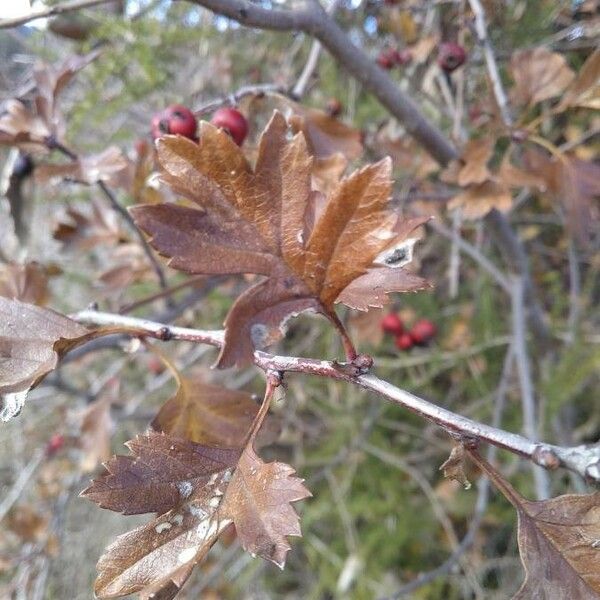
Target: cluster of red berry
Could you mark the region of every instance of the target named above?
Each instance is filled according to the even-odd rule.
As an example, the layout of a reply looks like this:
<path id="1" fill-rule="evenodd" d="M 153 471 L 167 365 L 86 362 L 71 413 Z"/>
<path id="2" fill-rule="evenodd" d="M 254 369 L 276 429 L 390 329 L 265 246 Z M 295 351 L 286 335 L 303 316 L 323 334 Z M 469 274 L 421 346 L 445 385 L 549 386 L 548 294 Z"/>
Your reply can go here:
<path id="1" fill-rule="evenodd" d="M 435 324 L 427 319 L 420 319 L 415 322 L 410 330 L 406 330 L 403 322 L 400 316 L 396 313 L 389 313 L 381 320 L 381 327 L 385 333 L 395 336 L 395 344 L 398 349 L 406 351 L 417 345 L 421 346 L 427 344 L 436 334 L 437 330 Z"/>
<path id="2" fill-rule="evenodd" d="M 152 137 L 156 139 L 167 134 L 180 135 L 198 142 L 197 131 L 197 121 L 193 112 L 188 108 L 179 104 L 174 104 L 155 114 L 152 119 L 151 126 Z M 248 132 L 248 124 L 244 115 L 234 108 L 227 107 L 216 110 L 211 120 L 212 124 L 228 133 L 238 146 L 242 144 Z"/>
<path id="3" fill-rule="evenodd" d="M 412 54 L 409 49 L 403 49 L 399 50 L 392 47 L 385 47 L 379 54 L 377 58 L 377 64 L 384 69 L 389 70 L 396 66 L 403 66 L 410 63 L 413 58 Z"/>
<path id="4" fill-rule="evenodd" d="M 450 73 L 462 65 L 466 61 L 467 55 L 464 47 L 457 43 L 453 42 L 444 42 L 439 45 L 437 62 L 441 69 L 447 73 Z M 389 70 L 396 66 L 402 66 L 411 62 L 413 57 L 409 49 L 405 49 L 399 50 L 392 47 L 387 47 L 382 49 L 377 57 L 377 64 L 384 69 Z"/>

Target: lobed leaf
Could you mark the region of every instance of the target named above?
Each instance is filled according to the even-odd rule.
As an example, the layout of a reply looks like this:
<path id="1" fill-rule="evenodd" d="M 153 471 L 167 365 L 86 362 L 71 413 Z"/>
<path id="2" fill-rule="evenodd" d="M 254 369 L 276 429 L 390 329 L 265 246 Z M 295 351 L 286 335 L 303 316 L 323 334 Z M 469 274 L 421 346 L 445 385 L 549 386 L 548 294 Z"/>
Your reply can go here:
<path id="1" fill-rule="evenodd" d="M 244 445 L 246 437 L 257 414 L 259 407 L 250 394 L 204 383 L 199 377 L 180 377 L 178 390 L 174 396 L 163 405 L 151 425 L 155 430 L 165 432 L 172 436 L 183 438 L 197 443 L 226 448 L 239 448 Z M 267 421 L 261 429 L 261 433 L 265 432 L 272 437 L 273 432 Z"/>
<path id="2" fill-rule="evenodd" d="M 474 451 L 470 451 L 471 456 L 479 467 L 485 472 L 516 510 L 518 517 L 518 539 L 519 549 L 525 572 L 525 580 L 512 600 L 592 600 L 600 598 L 599 546 L 600 542 L 600 493 L 586 495 L 570 494 L 541 501 L 530 501 L 521 496 L 499 472 Z"/>
<path id="3" fill-rule="evenodd" d="M 309 310 L 333 317 L 333 304 L 340 301 L 365 308 L 382 305 L 388 292 L 421 289 L 427 286 L 423 280 L 396 272 L 393 265 L 375 263 L 378 256 L 392 245 L 404 242 L 408 233 L 402 227 L 403 222 L 389 207 L 391 162 L 388 158 L 327 186 L 331 190 L 327 198 L 312 188 L 313 160 L 309 154 L 305 138 L 301 133 L 288 140 L 286 119 L 276 111 L 261 137 L 255 167 L 251 167 L 239 147 L 223 132 L 206 123 L 202 123 L 199 144 L 181 137 L 167 136 L 158 141 L 157 148 L 165 182 L 177 193 L 192 201 L 196 207 L 171 203 L 133 207 L 131 211 L 138 226 L 150 235 L 150 243 L 169 260 L 170 266 L 191 273 L 214 274 L 258 274 L 266 278 L 240 296 L 231 309 L 225 321 L 225 340 L 218 362 L 220 367 L 249 364 L 255 349 L 270 345 L 282 337 L 284 323 L 294 315 Z M 367 279 L 354 285 L 364 275 Z"/>
<path id="4" fill-rule="evenodd" d="M 49 372 L 55 368 L 60 357 L 74 346 L 93 335 L 89 330 L 72 320 L 54 311 L 0 296 L 0 394 L 5 395 L 3 399 L 3 407 L 0 411 L 0 420 L 7 420 L 15 416 L 21 408 L 27 392 L 34 386 Z"/>
<path id="5" fill-rule="evenodd" d="M 111 598 L 139 592 L 142 598 L 173 598 L 188 578 L 195 564 L 202 560 L 223 531 L 233 523 L 245 549 L 283 567 L 289 547 L 286 536 L 300 536 L 298 517 L 290 504 L 311 495 L 290 466 L 282 463 L 264 463 L 249 445 L 244 451 L 213 448 L 157 433 L 148 433 L 128 443 L 133 457 L 116 456 L 107 465 L 108 471 L 81 494 L 104 507 L 129 514 L 158 511 L 159 516 L 149 523 L 118 537 L 99 560 L 95 593 L 100 598 Z"/>

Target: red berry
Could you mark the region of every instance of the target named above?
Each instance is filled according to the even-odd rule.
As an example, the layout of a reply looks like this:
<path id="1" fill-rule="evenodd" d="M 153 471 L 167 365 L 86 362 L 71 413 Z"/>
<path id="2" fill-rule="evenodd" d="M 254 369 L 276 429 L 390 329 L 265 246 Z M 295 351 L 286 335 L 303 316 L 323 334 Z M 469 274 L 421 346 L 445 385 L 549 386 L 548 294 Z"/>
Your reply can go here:
<path id="1" fill-rule="evenodd" d="M 409 333 L 414 343 L 420 345 L 425 344 L 429 341 L 436 335 L 437 329 L 434 323 L 433 323 L 427 319 L 421 319 L 414 324 Z"/>
<path id="2" fill-rule="evenodd" d="M 134 145 L 135 151 L 138 156 L 145 156 L 148 150 L 148 144 L 145 139 L 140 138 L 135 141 Z"/>
<path id="3" fill-rule="evenodd" d="M 156 356 L 151 356 L 148 360 L 148 368 L 153 374 L 158 375 L 164 371 L 165 367 L 162 361 Z"/>
<path id="4" fill-rule="evenodd" d="M 46 455 L 51 456 L 57 453 L 61 449 L 62 449 L 65 443 L 65 437 L 61 434 L 53 434 L 49 440 L 46 445 Z"/>
<path id="5" fill-rule="evenodd" d="M 445 42 L 440 45 L 438 51 L 438 57 L 437 61 L 439 66 L 445 71 L 449 73 L 461 66 L 465 62 L 467 55 L 464 47 L 454 42 Z"/>
<path id="6" fill-rule="evenodd" d="M 404 329 L 403 323 L 401 319 L 397 313 L 388 313 L 381 321 L 381 327 L 385 333 L 389 333 L 395 335 L 399 335 L 403 333 Z"/>
<path id="7" fill-rule="evenodd" d="M 413 345 L 413 340 L 410 334 L 406 333 L 402 333 L 396 337 L 395 342 L 396 347 L 401 350 L 405 351 L 410 349 Z"/>
<path id="8" fill-rule="evenodd" d="M 212 124 L 228 133 L 238 146 L 241 146 L 248 132 L 248 124 L 246 119 L 236 108 L 221 108 L 216 111 L 213 116 L 211 122 Z"/>
<path id="9" fill-rule="evenodd" d="M 327 103 L 326 108 L 326 112 L 332 117 L 336 117 L 340 115 L 342 111 L 342 105 L 339 99 L 335 98 L 330 98 Z"/>
<path id="10" fill-rule="evenodd" d="M 152 137 L 156 139 L 166 134 L 170 134 L 174 135 L 178 134 L 196 141 L 197 122 L 195 117 L 191 110 L 182 105 L 174 104 L 153 116 L 151 126 Z"/>
<path id="11" fill-rule="evenodd" d="M 381 50 L 376 60 L 377 64 L 382 68 L 386 70 L 392 69 L 396 63 L 396 57 L 397 51 L 392 48 L 385 48 Z"/>
<path id="12" fill-rule="evenodd" d="M 413 59 L 412 53 L 407 47 L 399 51 L 396 51 L 395 56 L 395 61 L 397 65 L 402 66 L 409 64 Z"/>

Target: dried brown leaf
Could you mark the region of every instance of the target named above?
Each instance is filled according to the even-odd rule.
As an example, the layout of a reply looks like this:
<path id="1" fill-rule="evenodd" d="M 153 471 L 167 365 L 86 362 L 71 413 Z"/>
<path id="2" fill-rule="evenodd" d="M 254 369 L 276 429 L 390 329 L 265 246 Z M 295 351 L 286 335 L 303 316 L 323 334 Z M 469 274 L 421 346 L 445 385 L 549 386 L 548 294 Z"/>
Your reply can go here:
<path id="1" fill-rule="evenodd" d="M 98 181 L 110 182 L 117 174 L 129 165 L 120 149 L 115 146 L 111 146 L 100 153 L 83 157 L 65 164 L 40 164 L 36 166 L 35 173 L 36 179 L 44 183 L 66 179 L 92 185 Z"/>
<path id="2" fill-rule="evenodd" d="M 518 538 L 520 554 L 525 570 L 525 582 L 512 600 L 591 600 L 600 598 L 600 571 L 598 567 L 598 546 L 600 542 L 600 493 L 586 495 L 570 494 L 541 501 L 530 501 L 521 496 L 493 467 L 476 454 L 474 460 L 488 475 L 518 512 Z"/>
<path id="3" fill-rule="evenodd" d="M 530 150 L 525 153 L 524 158 L 528 171 L 541 179 L 549 193 L 555 200 L 561 204 L 567 217 L 567 224 L 574 235 L 580 242 L 585 243 L 589 240 L 590 235 L 598 224 L 598 211 L 594 209 L 594 200 L 600 198 L 600 166 L 595 162 L 582 160 L 564 153 L 561 157 L 551 157 L 539 151 Z"/>
<path id="4" fill-rule="evenodd" d="M 80 468 L 82 472 L 91 472 L 100 464 L 109 459 L 111 455 L 110 448 L 111 432 L 113 425 L 110 412 L 111 404 L 115 394 L 115 390 L 108 390 L 83 410 L 79 416 L 80 424 L 80 433 L 77 446 L 81 449 Z"/>
<path id="5" fill-rule="evenodd" d="M 389 159 L 368 166 L 340 181 L 323 204 L 311 186 L 311 161 L 302 133 L 288 141 L 286 123 L 281 114 L 276 112 L 261 138 L 256 166 L 252 169 L 239 148 L 227 135 L 206 123 L 202 124 L 199 145 L 180 137 L 167 136 L 158 142 L 158 157 L 166 174 L 162 176 L 174 191 L 194 201 L 202 210 L 174 204 L 135 207 L 131 210 L 138 226 L 151 235 L 150 243 L 169 259 L 170 266 L 187 272 L 207 274 L 252 273 L 268 276 L 239 297 L 227 316 L 225 338 L 218 365 L 222 367 L 246 364 L 252 360 L 254 348 L 262 348 L 282 338 L 281 326 L 289 317 L 306 310 L 312 310 L 331 317 L 335 301 L 345 302 L 344 290 L 362 276 L 375 277 L 378 285 L 376 294 L 360 285 L 350 291 L 352 305 L 359 303 L 361 293 L 366 295 L 361 305 L 380 305 L 387 292 L 414 289 L 413 281 L 406 281 L 394 270 L 399 264 L 375 263 L 380 254 L 394 244 L 404 243 L 405 234 L 397 233 L 399 220 L 389 207 L 391 165 Z"/>
<path id="6" fill-rule="evenodd" d="M 558 107 L 558 110 L 564 110 L 571 107 L 579 107 L 600 110 L 600 49 L 596 49 L 588 58 L 581 68 L 575 79 L 566 91 Z"/>
<path id="7" fill-rule="evenodd" d="M 488 180 L 481 184 L 470 186 L 451 199 L 448 205 L 449 209 L 461 208 L 463 217 L 467 219 L 478 219 L 484 217 L 488 212 L 494 208 L 502 212 L 509 210 L 512 205 L 512 196 L 508 188 L 503 184 L 499 182 Z"/>
<path id="8" fill-rule="evenodd" d="M 0 265 L 0 295 L 7 298 L 19 300 L 26 303 L 33 304 L 42 305 L 46 304 L 49 298 L 48 281 L 48 276 L 45 268 L 35 261 L 23 264 L 11 263 Z"/>
<path id="9" fill-rule="evenodd" d="M 466 491 L 471 488 L 471 484 L 466 475 L 464 467 L 465 455 L 465 449 L 463 444 L 458 444 L 453 447 L 448 459 L 438 468 L 442 471 L 445 478 L 454 480 L 460 483 Z"/>
<path id="10" fill-rule="evenodd" d="M 104 508 L 125 514 L 140 514 L 150 512 L 164 513 L 176 506 L 181 500 L 189 497 L 194 490 L 202 488 L 214 474 L 233 468 L 239 459 L 241 451 L 237 449 L 228 449 L 205 446 L 159 433 L 151 432 L 137 437 L 125 444 L 135 457 L 115 456 L 105 465 L 107 473 L 98 478 L 81 494 Z"/>
<path id="11" fill-rule="evenodd" d="M 162 431 L 172 436 L 183 438 L 194 442 L 218 447 L 239 448 L 243 446 L 252 423 L 258 411 L 258 406 L 250 394 L 204 383 L 200 377 L 180 377 L 178 381 L 179 386 L 175 395 L 163 405 L 152 423 L 152 427 L 158 431 Z M 272 429 L 266 422 L 260 432 Z"/>
<path id="12" fill-rule="evenodd" d="M 486 137 L 481 139 L 471 140 L 467 143 L 461 155 L 462 164 L 457 175 L 457 182 L 462 188 L 471 184 L 481 184 L 490 178 L 490 172 L 487 167 L 488 161 L 492 158 L 495 142 L 492 138 Z"/>
<path id="13" fill-rule="evenodd" d="M 98 563 L 99 575 L 94 589 L 99 598 L 111 598 L 141 591 L 141 598 L 149 598 L 156 593 L 161 598 L 173 598 L 189 576 L 194 565 L 201 561 L 222 532 L 233 523 L 244 548 L 283 567 L 289 546 L 285 536 L 300 535 L 298 517 L 290 503 L 310 496 L 290 466 L 280 463 L 263 463 L 249 446 L 243 451 L 212 448 L 156 433 L 149 433 L 128 444 L 135 457 L 114 457 L 108 464 L 109 474 L 98 479 L 82 494 L 103 506 L 129 514 L 141 512 L 160 512 L 159 516 L 151 522 L 121 536 L 108 548 Z"/>
<path id="14" fill-rule="evenodd" d="M 571 83 L 575 76 L 573 72 L 562 55 L 541 47 L 519 51 L 512 55 L 510 65 L 512 74 L 515 81 L 514 95 L 517 102 L 523 104 L 533 104 L 559 96 Z"/>
<path id="15" fill-rule="evenodd" d="M 500 166 L 498 173 L 499 180 L 506 186 L 520 188 L 524 187 L 535 188 L 542 192 L 546 190 L 547 186 L 546 179 L 528 168 L 520 168 L 511 163 L 507 152 Z"/>
<path id="16" fill-rule="evenodd" d="M 60 357 L 75 345 L 83 341 L 91 335 L 89 330 L 72 320 L 54 311 L 0 296 L 0 394 L 4 394 L 3 407 L 0 411 L 0 420 L 7 420 L 13 417 L 22 405 L 27 391 L 34 386 L 49 372 L 55 368 Z"/>
<path id="17" fill-rule="evenodd" d="M 341 154 L 337 153 L 326 158 L 316 159 L 313 164 L 312 179 L 314 188 L 327 197 L 339 183 L 348 165 L 348 160 Z"/>
<path id="18" fill-rule="evenodd" d="M 287 553 L 291 548 L 285 536 L 301 536 L 299 518 L 290 503 L 312 496 L 303 484 L 303 480 L 294 476 L 295 470 L 287 464 L 277 462 L 265 463 L 257 456 L 252 448 L 248 447 L 244 450 L 227 491 L 223 510 L 232 520 L 243 548 L 249 552 L 272 562 L 283 569 Z"/>
<path id="19" fill-rule="evenodd" d="M 325 158 L 338 153 L 343 154 L 349 161 L 358 158 L 362 153 L 361 132 L 322 111 L 295 104 L 292 107 L 294 114 L 290 116 L 288 120 L 294 133 L 300 132 L 304 134 L 310 153 L 317 158 Z"/>
<path id="20" fill-rule="evenodd" d="M 32 108 L 26 106 L 18 100 L 9 100 L 6 104 L 6 113 L 0 116 L 0 144 L 18 144 L 31 143 L 44 146 L 48 138 L 52 136 L 59 140 L 63 139 L 65 131 L 64 120 L 56 105 L 57 97 L 75 74 L 98 56 L 100 51 L 96 50 L 84 56 L 72 56 L 66 59 L 60 66 L 56 67 L 39 62 L 34 68 L 33 77 L 36 84 L 36 92 Z"/>
<path id="21" fill-rule="evenodd" d="M 40 512 L 32 504 L 17 504 L 8 514 L 6 524 L 8 528 L 23 540 L 29 542 L 40 542 L 45 538 L 48 532 L 48 517 Z"/>
<path id="22" fill-rule="evenodd" d="M 123 234 L 120 229 L 114 211 L 110 211 L 97 201 L 92 201 L 89 215 L 73 208 L 69 208 L 66 213 L 70 220 L 59 222 L 54 231 L 53 237 L 64 244 L 66 250 L 88 250 L 100 244 L 116 245 L 124 239 Z"/>
<path id="23" fill-rule="evenodd" d="M 35 114 L 19 100 L 8 100 L 5 105 L 5 111 L 0 117 L 0 144 L 10 145 L 17 144 L 39 144 L 43 145 L 48 137 L 52 133 L 46 122 L 42 118 Z"/>

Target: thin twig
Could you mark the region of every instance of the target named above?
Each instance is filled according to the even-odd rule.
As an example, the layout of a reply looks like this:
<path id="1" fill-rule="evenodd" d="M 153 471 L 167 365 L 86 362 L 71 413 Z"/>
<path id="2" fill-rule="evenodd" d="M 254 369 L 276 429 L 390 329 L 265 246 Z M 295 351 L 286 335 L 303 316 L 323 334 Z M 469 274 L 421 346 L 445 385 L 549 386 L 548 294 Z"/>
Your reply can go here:
<path id="1" fill-rule="evenodd" d="M 466 241 L 461 237 L 456 235 L 455 232 L 447 228 L 435 219 L 431 219 L 426 225 L 448 239 L 453 241 L 463 252 L 469 256 L 485 270 L 505 292 L 510 293 L 510 284 L 506 276 L 485 256 L 474 246 Z"/>
<path id="2" fill-rule="evenodd" d="M 264 371 L 293 372 L 314 375 L 347 382 L 376 393 L 393 403 L 403 407 L 440 426 L 456 437 L 478 440 L 495 445 L 528 459 L 545 468 L 552 469 L 562 466 L 592 480 L 600 481 L 600 445 L 582 446 L 566 448 L 533 441 L 517 434 L 483 424 L 452 412 L 369 374 L 361 374 L 361 369 L 351 363 L 342 364 L 332 361 L 272 355 L 257 350 L 254 354 L 254 363 Z M 168 325 L 158 322 L 90 310 L 85 310 L 70 316 L 76 321 L 93 325 L 111 325 L 135 331 L 138 337 L 141 330 L 145 336 L 161 340 L 180 340 L 206 344 L 219 348 L 224 344 L 224 332 L 219 330 L 200 330 Z"/>
<path id="3" fill-rule="evenodd" d="M 546 321 L 543 310 L 537 298 L 534 286 L 531 277 L 528 257 L 524 246 L 505 215 L 501 213 L 496 209 L 492 209 L 485 218 L 485 223 L 490 230 L 509 270 L 524 278 L 524 291 L 530 325 L 538 341 L 537 347 L 541 350 L 548 345 L 551 339 L 551 332 Z"/>
<path id="4" fill-rule="evenodd" d="M 168 285 L 166 277 L 163 270 L 154 253 L 145 238 L 143 233 L 136 225 L 128 211 L 118 201 L 113 193 L 102 180 L 98 180 L 97 184 L 100 189 L 108 200 L 111 206 L 117 213 L 121 215 L 138 239 L 158 279 L 160 287 L 164 290 L 168 289 Z"/>
<path id="5" fill-rule="evenodd" d="M 108 200 L 112 208 L 119 214 L 120 214 L 138 239 L 158 279 L 160 287 L 164 290 L 168 288 L 168 284 L 161 266 L 140 229 L 138 229 L 129 213 L 118 201 L 113 193 L 103 181 L 99 179 L 95 182 Z M 51 150 L 56 150 L 66 156 L 73 161 L 79 161 L 79 156 L 75 152 L 51 136 L 46 142 L 46 146 Z"/>
<path id="6" fill-rule="evenodd" d="M 526 324 L 524 312 L 524 282 L 522 277 L 512 276 L 512 324 L 514 351 L 521 391 L 521 399 L 523 419 L 523 429 L 526 436 L 534 441 L 539 435 L 538 417 L 536 413 L 535 399 L 529 355 L 526 342 Z M 550 497 L 550 483 L 546 472 L 535 465 L 532 465 L 537 500 L 541 500 Z"/>
<path id="7" fill-rule="evenodd" d="M 321 52 L 322 46 L 318 40 L 314 40 L 311 46 L 308 57 L 302 72 L 292 90 L 291 94 L 293 98 L 300 99 L 305 93 L 315 70 L 316 70 Z"/>
<path id="8" fill-rule="evenodd" d="M 17 479 L 5 495 L 0 506 L 0 523 L 21 495 L 30 479 L 41 463 L 44 458 L 45 454 L 44 450 L 38 449 L 28 463 L 20 473 Z"/>
<path id="9" fill-rule="evenodd" d="M 395 600 L 410 595 L 419 588 L 449 573 L 465 552 L 470 548 L 474 541 L 489 500 L 490 481 L 488 477 L 484 475 L 478 480 L 478 493 L 474 513 L 471 518 L 469 528 L 459 545 L 443 563 L 434 569 L 422 574 L 399 589 L 391 596 L 379 600 Z M 493 427 L 500 427 L 502 414 L 505 406 L 508 385 L 514 360 L 512 347 L 510 347 L 506 354 L 500 380 L 494 400 L 494 409 L 492 423 Z M 496 446 L 489 446 L 487 454 L 487 462 L 493 462 L 497 450 Z"/>
<path id="10" fill-rule="evenodd" d="M 20 17 L 0 19 L 0 29 L 12 28 L 20 26 L 37 19 L 49 17 L 88 8 L 103 4 L 113 3 L 117 0 L 74 0 L 74 1 L 56 5 L 41 9 L 36 10 Z"/>
<path id="11" fill-rule="evenodd" d="M 445 532 L 453 551 L 450 558 L 453 558 L 452 564 L 460 561 L 465 572 L 471 571 L 469 565 L 465 560 L 463 555 L 470 545 L 464 542 L 466 538 L 459 542 L 451 520 L 441 504 L 432 486 L 420 470 L 401 458 L 374 445 L 365 443 L 362 447 L 365 451 L 383 462 L 396 468 L 408 474 L 419 486 L 431 505 L 433 513 Z M 406 594 L 405 587 L 392 597 L 398 598 Z M 471 573 L 469 578 L 474 588 L 477 584 Z M 422 578 L 417 578 L 410 585 Z M 419 583 L 414 589 L 424 584 Z"/>
<path id="12" fill-rule="evenodd" d="M 303 97 L 307 89 L 311 79 L 317 67 L 322 48 L 322 44 L 318 40 L 314 40 L 311 46 L 307 60 L 301 73 L 297 81 L 292 90 L 291 94 L 294 99 L 299 99 Z M 334 0 L 327 9 L 327 13 L 332 16 L 336 13 L 341 3 L 341 0 Z"/>
<path id="13" fill-rule="evenodd" d="M 581 308 L 581 301 L 580 297 L 581 289 L 581 275 L 577 251 L 575 244 L 569 237 L 568 244 L 569 283 L 569 309 L 567 331 L 568 339 L 568 343 L 572 344 L 575 341 Z"/>
<path id="14" fill-rule="evenodd" d="M 235 107 L 245 96 L 258 96 L 268 94 L 286 94 L 286 90 L 282 85 L 266 83 L 246 86 L 240 88 L 234 93 L 211 100 L 205 103 L 194 110 L 194 114 L 198 117 L 200 117 L 207 113 L 212 112 L 221 107 L 230 105 Z"/>
<path id="15" fill-rule="evenodd" d="M 492 85 L 493 92 L 503 121 L 507 127 L 511 127 L 513 123 L 512 115 L 511 115 L 507 97 L 503 87 L 493 49 L 488 35 L 484 8 L 479 0 L 469 0 L 469 4 L 475 17 L 475 30 L 479 42 L 483 49 L 487 69 Z"/>
<path id="16" fill-rule="evenodd" d="M 187 0 L 191 3 L 205 7 L 217 14 L 226 16 L 246 26 L 279 31 L 301 31 L 310 35 L 321 43 L 347 71 L 366 87 L 390 112 L 403 123 L 409 135 L 413 136 L 435 159 L 444 164 L 457 157 L 456 149 L 437 126 L 431 123 L 424 117 L 416 103 L 402 91 L 388 73 L 378 67 L 364 51 L 355 45 L 349 37 L 318 3 L 314 2 L 303 8 L 289 10 L 281 8 L 266 8 L 247 0 Z"/>

